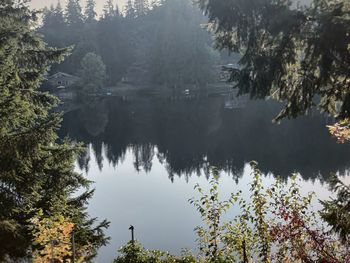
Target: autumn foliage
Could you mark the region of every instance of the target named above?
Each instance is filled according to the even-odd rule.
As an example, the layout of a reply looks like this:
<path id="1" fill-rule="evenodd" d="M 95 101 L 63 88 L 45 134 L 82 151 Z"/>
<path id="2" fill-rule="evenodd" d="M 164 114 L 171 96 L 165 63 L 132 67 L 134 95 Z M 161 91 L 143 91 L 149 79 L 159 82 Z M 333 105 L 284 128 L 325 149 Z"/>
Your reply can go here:
<path id="1" fill-rule="evenodd" d="M 338 143 L 345 143 L 349 141 L 350 139 L 350 119 L 345 119 L 338 122 L 333 125 L 329 125 L 327 126 L 331 135 L 335 138 L 337 139 Z"/>
<path id="2" fill-rule="evenodd" d="M 33 244 L 35 248 L 33 252 L 33 263 L 44 263 L 51 262 L 64 263 L 71 262 L 72 252 L 72 233 L 74 228 L 74 224 L 69 221 L 70 220 L 61 215 L 57 215 L 50 217 L 44 217 L 40 210 L 36 217 L 31 219 L 33 236 L 34 237 Z"/>

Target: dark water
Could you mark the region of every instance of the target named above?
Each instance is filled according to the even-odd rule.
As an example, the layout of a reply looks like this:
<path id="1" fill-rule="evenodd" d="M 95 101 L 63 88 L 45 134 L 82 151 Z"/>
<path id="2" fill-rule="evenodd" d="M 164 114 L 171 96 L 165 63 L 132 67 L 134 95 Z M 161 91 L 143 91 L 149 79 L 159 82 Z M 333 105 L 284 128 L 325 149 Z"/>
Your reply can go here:
<path id="1" fill-rule="evenodd" d="M 193 186 L 198 182 L 206 187 L 209 167 L 216 166 L 222 171 L 221 184 L 223 197 L 238 189 L 247 189 L 250 181 L 250 169 L 246 162 L 256 160 L 266 176 L 266 183 L 270 182 L 275 174 L 287 178 L 295 170 L 303 174 L 301 183 L 304 192 L 315 191 L 322 200 L 330 195 L 323 184 L 331 172 L 347 175 L 350 147 L 336 144 L 329 135 L 325 126 L 329 120 L 317 114 L 283 122 L 278 125 L 271 122 L 280 107 L 276 102 L 256 101 L 238 101 L 227 95 L 166 97 L 138 96 L 102 98 L 83 104 L 79 109 L 65 114 L 62 128 L 60 132 L 61 136 L 69 135 L 72 139 L 86 143 L 90 150 L 77 162 L 77 170 L 85 173 L 87 177 L 95 182 L 96 193 L 89 206 L 90 215 L 111 220 L 111 227 L 107 232 L 112 238 L 111 244 L 100 252 L 97 262 L 109 262 L 117 255 L 116 250 L 130 239 L 128 228 L 130 224 L 135 225 L 136 236 L 147 248 L 167 250 L 177 254 L 184 248 L 194 248 L 195 236 L 192 229 L 200 223 L 199 215 L 186 201 L 194 195 Z"/>

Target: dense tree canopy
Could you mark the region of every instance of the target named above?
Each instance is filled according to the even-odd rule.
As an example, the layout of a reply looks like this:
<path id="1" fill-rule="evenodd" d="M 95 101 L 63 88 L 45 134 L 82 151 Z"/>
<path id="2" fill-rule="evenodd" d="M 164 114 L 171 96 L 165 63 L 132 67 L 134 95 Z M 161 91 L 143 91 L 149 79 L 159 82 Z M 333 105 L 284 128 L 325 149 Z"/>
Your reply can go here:
<path id="1" fill-rule="evenodd" d="M 38 91 L 40 85 L 51 64 L 57 62 L 61 62 L 69 50 L 49 48 L 38 36 L 33 30 L 36 18 L 22 1 L 7 0 L 0 3 L 0 123 L 0 261 L 4 262 L 7 257 L 19 258 L 30 257 L 30 252 L 36 248 L 32 243 L 33 234 L 29 231 L 30 221 L 38 210 L 42 210 L 44 216 L 61 215 L 69 219 L 75 226 L 74 230 L 76 237 L 77 252 L 89 246 L 89 251 L 86 255 L 86 260 L 94 255 L 99 247 L 107 242 L 102 230 L 108 223 L 97 224 L 86 213 L 86 203 L 93 193 L 89 188 L 89 182 L 81 175 L 74 172 L 74 161 L 81 151 L 81 146 L 72 144 L 68 141 L 60 141 L 56 133 L 60 123 L 60 116 L 49 112 L 58 102 L 55 98 L 45 93 Z M 76 193 L 78 189 L 83 190 L 81 195 Z"/>
<path id="2" fill-rule="evenodd" d="M 175 1 L 167 1 L 153 11 L 153 16 L 159 21 L 156 25 L 154 29 L 155 42 L 151 48 L 148 59 L 152 76 L 152 82 L 170 85 L 180 85 L 188 83 L 193 83 L 199 86 L 209 82 L 213 79 L 212 68 L 216 61 L 215 60 L 218 56 L 211 47 L 211 42 L 209 34 L 200 28 L 200 24 L 205 21 L 199 10 L 195 9 L 189 1 L 185 0 L 179 0 Z"/>
<path id="3" fill-rule="evenodd" d="M 135 16 L 135 10 L 133 4 L 131 0 L 128 0 L 125 7 L 125 14 L 126 18 L 134 18 Z"/>
<path id="4" fill-rule="evenodd" d="M 238 69 L 232 69 L 231 80 L 239 91 L 239 95 L 248 94 L 253 98 L 274 98 L 285 103 L 284 107 L 276 119 L 291 118 L 307 113 L 315 104 L 323 111 L 340 119 L 350 118 L 350 2 L 345 0 L 313 0 L 309 6 L 299 6 L 290 0 L 199 0 L 199 5 L 207 14 L 210 22 L 208 27 L 214 31 L 218 47 L 242 54 Z M 72 57 L 59 68 L 74 74 L 77 70 L 76 66 L 87 53 L 93 52 L 100 55 L 106 66 L 110 84 L 115 84 L 133 74 L 143 83 L 148 81 L 173 87 L 184 84 L 205 84 L 209 79 L 213 57 L 210 40 L 199 26 L 203 18 L 186 0 L 162 1 L 150 7 L 145 0 L 127 1 L 125 14 L 121 14 L 111 0 L 107 1 L 102 18 L 96 23 L 85 24 L 89 15 L 83 18 L 79 0 L 69 0 L 63 17 L 61 7 L 51 8 L 46 11 L 41 31 L 53 46 L 75 45 Z M 338 193 L 338 198 L 330 202 L 325 202 L 322 215 L 345 242 L 349 242 L 350 222 L 349 188 L 337 180 L 332 186 Z M 63 33 L 55 36 L 56 28 L 62 28 Z"/>
<path id="5" fill-rule="evenodd" d="M 136 15 L 137 16 L 142 16 L 146 14 L 149 8 L 148 5 L 148 1 L 146 0 L 134 0 L 134 7 Z"/>
<path id="6" fill-rule="evenodd" d="M 61 47 L 65 46 L 62 40 L 58 38 L 58 36 L 64 34 L 65 24 L 64 12 L 60 2 L 58 2 L 56 7 L 52 6 L 48 9 L 44 9 L 43 14 L 44 14 L 43 19 L 43 24 L 47 25 L 48 30 L 46 32 L 45 37 L 46 41 L 56 43 L 57 46 Z"/>
<path id="7" fill-rule="evenodd" d="M 211 23 L 211 27 L 215 30 L 217 43 L 219 47 L 242 53 L 242 57 L 240 61 L 241 69 L 232 71 L 231 80 L 235 82 L 241 94 L 249 93 L 252 98 L 259 98 L 274 97 L 285 102 L 285 107 L 277 118 L 292 117 L 305 113 L 317 103 L 322 111 L 336 115 L 338 102 L 342 102 L 340 116 L 348 117 L 350 113 L 350 81 L 349 77 L 350 55 L 349 49 L 350 39 L 350 6 L 348 1 L 340 0 L 314 0 L 310 6 L 296 7 L 291 0 L 249 0 L 245 1 L 233 0 L 200 0 L 200 7 L 206 11 Z"/>
<path id="8" fill-rule="evenodd" d="M 80 2 L 76 0 L 69 0 L 63 13 L 59 6 L 47 9 L 44 14 L 43 24 L 39 31 L 44 35 L 45 39 L 50 45 L 59 47 L 74 46 L 72 54 L 65 62 L 52 68 L 52 72 L 61 71 L 76 75 L 79 70 L 78 66 L 84 55 L 91 52 L 101 56 L 106 68 L 108 79 L 108 85 L 114 85 L 123 79 L 131 82 L 150 83 L 148 82 L 171 86 L 182 84 L 203 84 L 211 80 L 216 52 L 213 51 L 210 35 L 200 26 L 205 20 L 199 9 L 188 0 L 160 1 L 150 6 L 149 1 L 143 0 L 128 1 L 123 15 L 113 0 L 106 0 L 103 12 L 96 23 L 91 23 L 94 19 L 94 1 L 87 1 L 84 16 L 81 11 Z"/>
<path id="9" fill-rule="evenodd" d="M 83 58 L 81 62 L 81 72 L 82 84 L 83 88 L 87 90 L 89 92 L 95 92 L 99 89 L 103 87 L 104 82 L 106 78 L 106 67 L 104 63 L 103 62 L 101 57 L 93 53 L 87 53 Z"/>
<path id="10" fill-rule="evenodd" d="M 241 68 L 232 70 L 231 78 L 240 94 L 249 94 L 253 98 L 263 98 L 272 97 L 284 102 L 285 106 L 276 119 L 289 118 L 304 114 L 310 109 L 317 104 L 320 110 L 338 118 L 346 124 L 330 127 L 330 132 L 340 140 L 349 139 L 349 127 L 350 104 L 350 2 L 346 0 L 313 0 L 308 6 L 296 7 L 291 0 L 249 0 L 245 1 L 235 0 L 199 0 L 200 6 L 207 14 L 212 28 L 215 32 L 218 47 L 241 53 L 242 57 L 239 63 Z M 342 238 L 348 245 L 350 238 L 350 187 L 343 184 L 339 179 L 331 183 L 331 188 L 339 194 L 336 199 L 324 203 L 323 217 Z"/>

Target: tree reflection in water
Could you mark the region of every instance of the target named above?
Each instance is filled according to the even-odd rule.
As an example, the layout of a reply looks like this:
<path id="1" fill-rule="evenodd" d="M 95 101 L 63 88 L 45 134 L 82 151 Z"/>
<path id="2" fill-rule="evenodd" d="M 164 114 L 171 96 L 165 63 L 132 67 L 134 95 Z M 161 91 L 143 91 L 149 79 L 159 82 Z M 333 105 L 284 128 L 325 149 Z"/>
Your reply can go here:
<path id="1" fill-rule="evenodd" d="M 156 98 L 148 96 L 136 96 L 128 98 L 120 98 L 96 99 L 77 110 L 66 113 L 64 117 L 63 125 L 60 131 L 61 136 L 68 135 L 77 141 L 81 141 L 91 146 L 92 152 L 88 151 L 79 160 L 79 167 L 88 171 L 90 156 L 93 152 L 100 170 L 103 166 L 104 156 L 111 165 L 116 166 L 122 162 L 128 149 L 133 152 L 135 170 L 152 172 L 152 160 L 156 157 L 167 169 L 171 181 L 176 176 L 189 176 L 207 170 L 209 166 L 215 166 L 224 171 L 230 173 L 238 179 L 242 173 L 245 163 L 251 160 L 257 160 L 261 169 L 265 172 L 270 172 L 283 176 L 287 176 L 294 171 L 298 171 L 307 179 L 314 179 L 319 176 L 322 180 L 332 172 L 337 171 L 344 173 L 349 165 L 348 158 L 350 148 L 344 145 L 337 145 L 329 135 L 325 126 L 327 119 L 323 116 L 317 114 L 275 124 L 271 121 L 281 106 L 275 102 L 255 101 L 248 101 L 244 108 L 232 109 L 225 108 L 225 98 L 219 95 L 214 97 L 180 98 Z"/>

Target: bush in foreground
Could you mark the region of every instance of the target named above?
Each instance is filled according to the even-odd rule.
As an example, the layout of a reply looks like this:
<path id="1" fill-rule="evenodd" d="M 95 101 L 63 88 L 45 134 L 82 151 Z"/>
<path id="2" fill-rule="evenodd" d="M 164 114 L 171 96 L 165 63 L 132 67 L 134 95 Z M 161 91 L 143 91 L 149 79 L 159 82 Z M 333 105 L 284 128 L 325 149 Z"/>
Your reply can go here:
<path id="1" fill-rule="evenodd" d="M 271 185 L 267 187 L 262 184 L 262 175 L 255 162 L 251 162 L 252 174 L 253 179 L 250 185 L 250 200 L 244 200 L 241 190 L 232 194 L 228 200 L 222 201 L 219 197 L 219 172 L 213 167 L 212 172 L 213 177 L 210 182 L 211 186 L 209 192 L 205 192 L 199 185 L 194 186 L 200 196 L 189 200 L 200 213 L 203 224 L 195 229 L 198 237 L 198 247 L 200 252 L 196 255 L 185 254 L 179 257 L 172 256 L 165 252 L 145 250 L 139 243 L 129 243 L 119 251 L 121 255 L 113 262 L 118 263 L 132 262 L 136 263 L 151 262 L 311 262 L 338 263 L 350 262 L 350 245 L 341 238 L 327 230 L 326 225 L 321 219 L 318 213 L 312 210 L 311 205 L 315 195 L 311 192 L 306 196 L 301 195 L 297 174 L 293 175 L 291 182 L 287 184 L 277 180 Z M 240 212 L 230 222 L 224 222 L 222 218 L 225 213 L 233 207 Z"/>

